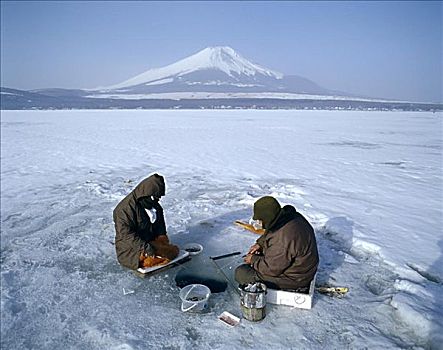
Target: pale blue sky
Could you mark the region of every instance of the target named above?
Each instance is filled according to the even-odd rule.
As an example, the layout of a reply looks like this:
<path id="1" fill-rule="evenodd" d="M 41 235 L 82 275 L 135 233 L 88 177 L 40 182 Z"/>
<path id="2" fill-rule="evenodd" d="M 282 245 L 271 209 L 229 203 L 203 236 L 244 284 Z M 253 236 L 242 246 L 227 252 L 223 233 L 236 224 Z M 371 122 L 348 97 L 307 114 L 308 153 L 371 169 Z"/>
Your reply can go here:
<path id="1" fill-rule="evenodd" d="M 361 95 L 422 101 L 442 101 L 442 1 L 345 2 L 118 2 L 1 1 L 1 86 L 28 89 L 49 87 L 90 88 L 118 83 L 151 68 L 167 65 L 209 46 L 230 46 L 252 61 L 285 74 L 296 74 L 310 79 L 327 88 Z"/>

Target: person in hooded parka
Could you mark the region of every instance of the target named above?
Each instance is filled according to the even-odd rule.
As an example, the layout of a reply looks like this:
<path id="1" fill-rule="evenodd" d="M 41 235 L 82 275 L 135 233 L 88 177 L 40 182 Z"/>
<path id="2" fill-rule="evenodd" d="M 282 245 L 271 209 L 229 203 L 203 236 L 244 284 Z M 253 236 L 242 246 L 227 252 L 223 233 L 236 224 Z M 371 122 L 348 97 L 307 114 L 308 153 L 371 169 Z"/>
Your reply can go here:
<path id="1" fill-rule="evenodd" d="M 163 209 L 159 202 L 160 198 L 165 195 L 165 185 L 164 178 L 157 174 L 153 174 L 139 183 L 132 192 L 127 195 L 116 207 L 113 212 L 113 218 L 115 226 L 115 245 L 117 257 L 120 264 L 126 267 L 134 270 L 140 267 L 147 267 L 142 263 L 149 258 L 161 258 L 171 260 L 178 256 L 179 251 L 178 247 L 169 243 L 164 216 Z"/>
<path id="2" fill-rule="evenodd" d="M 288 290 L 296 290 L 302 292 L 309 290 L 309 286 L 317 271 L 319 260 L 317 245 L 314 230 L 308 221 L 291 205 L 280 206 L 277 200 L 269 195 L 257 200 L 254 204 L 253 217 L 265 232 L 250 249 L 244 260 L 246 264 L 238 266 L 235 272 L 235 278 L 240 285 L 258 282 L 264 282 L 269 288 Z"/>

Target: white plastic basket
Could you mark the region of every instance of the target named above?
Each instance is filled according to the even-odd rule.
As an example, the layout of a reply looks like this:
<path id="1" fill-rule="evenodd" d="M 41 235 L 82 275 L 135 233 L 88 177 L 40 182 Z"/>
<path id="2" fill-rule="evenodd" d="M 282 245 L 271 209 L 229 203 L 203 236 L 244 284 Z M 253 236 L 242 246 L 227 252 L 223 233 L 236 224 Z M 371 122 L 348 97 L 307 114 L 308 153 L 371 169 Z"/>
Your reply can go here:
<path id="1" fill-rule="evenodd" d="M 211 293 L 210 289 L 206 286 L 201 284 L 192 284 L 188 285 L 181 289 L 179 294 L 181 301 L 182 299 L 181 310 L 184 312 L 192 311 L 193 312 L 200 312 L 204 311 L 207 307 L 207 303 Z"/>

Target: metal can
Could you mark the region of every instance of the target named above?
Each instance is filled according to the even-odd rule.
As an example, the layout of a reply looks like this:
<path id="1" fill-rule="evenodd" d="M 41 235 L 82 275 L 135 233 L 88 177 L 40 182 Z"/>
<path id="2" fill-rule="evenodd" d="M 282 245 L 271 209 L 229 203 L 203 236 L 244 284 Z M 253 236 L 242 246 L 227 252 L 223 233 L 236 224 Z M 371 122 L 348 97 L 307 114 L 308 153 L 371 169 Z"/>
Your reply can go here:
<path id="1" fill-rule="evenodd" d="M 267 288 L 264 283 L 257 282 L 245 285 L 239 287 L 240 295 L 240 305 L 242 313 L 244 318 L 250 321 L 255 322 L 260 321 L 264 319 L 266 315 L 266 298 Z"/>

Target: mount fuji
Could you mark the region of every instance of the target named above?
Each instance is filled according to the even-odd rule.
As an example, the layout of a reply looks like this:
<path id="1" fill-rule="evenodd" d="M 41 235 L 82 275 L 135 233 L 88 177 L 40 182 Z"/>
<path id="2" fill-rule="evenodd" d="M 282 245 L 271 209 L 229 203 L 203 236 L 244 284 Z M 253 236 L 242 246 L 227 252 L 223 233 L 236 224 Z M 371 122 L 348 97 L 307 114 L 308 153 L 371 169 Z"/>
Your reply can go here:
<path id="1" fill-rule="evenodd" d="M 432 110 L 442 110 L 442 104 L 416 103 L 363 97 L 327 89 L 306 78 L 295 75 L 286 75 L 252 62 L 228 46 L 221 47 L 208 47 L 188 57 L 161 68 L 150 69 L 136 76 L 114 85 L 89 89 L 66 89 L 54 88 L 26 91 L 2 87 L 0 92 L 1 109 L 170 109 L 233 108 L 256 109 L 371 109 Z"/>
<path id="2" fill-rule="evenodd" d="M 253 63 L 228 46 L 223 47 L 208 47 L 190 56 L 165 67 L 148 70 L 134 77 L 115 85 L 93 89 L 91 90 L 99 94 L 93 96 L 98 97 L 102 94 L 116 93 L 124 95 L 139 94 L 149 94 L 187 92 L 196 93 L 202 92 L 217 93 L 288 93 L 334 95 L 338 93 L 326 89 L 303 77 L 291 75 L 287 76 L 281 73 Z M 186 96 L 190 94 L 181 94 Z"/>

